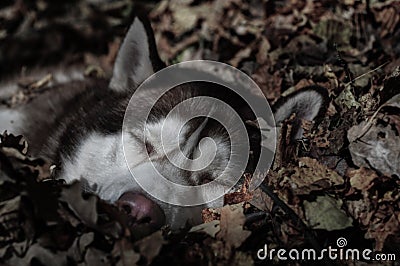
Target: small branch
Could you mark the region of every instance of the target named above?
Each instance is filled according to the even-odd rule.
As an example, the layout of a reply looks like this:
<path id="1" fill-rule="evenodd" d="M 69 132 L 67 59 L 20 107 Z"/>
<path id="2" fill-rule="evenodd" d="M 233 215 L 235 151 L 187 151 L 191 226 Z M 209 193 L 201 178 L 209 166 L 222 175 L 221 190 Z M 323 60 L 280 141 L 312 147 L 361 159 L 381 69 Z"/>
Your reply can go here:
<path id="1" fill-rule="evenodd" d="M 391 61 L 388 61 L 384 63 L 374 69 L 371 70 L 355 78 L 349 82 L 344 85 L 347 86 L 353 83 L 355 83 L 353 82 L 369 74 L 378 70 L 389 63 Z"/>
<path id="2" fill-rule="evenodd" d="M 261 183 L 260 187 L 274 202 L 276 204 L 288 215 L 295 225 L 299 226 L 302 232 L 303 230 L 305 237 L 310 243 L 314 249 L 319 251 L 323 249 L 321 247 L 315 238 L 311 231 L 307 226 L 290 207 L 277 196 L 267 185 Z"/>
<path id="3" fill-rule="evenodd" d="M 339 51 L 336 43 L 335 42 L 334 46 L 337 53 L 337 59 L 342 67 L 343 67 L 346 73 L 346 75 L 351 84 L 353 84 L 352 79 L 353 81 L 353 75 L 350 70 L 348 65 L 347 61 L 344 60 L 342 56 L 340 51 Z"/>

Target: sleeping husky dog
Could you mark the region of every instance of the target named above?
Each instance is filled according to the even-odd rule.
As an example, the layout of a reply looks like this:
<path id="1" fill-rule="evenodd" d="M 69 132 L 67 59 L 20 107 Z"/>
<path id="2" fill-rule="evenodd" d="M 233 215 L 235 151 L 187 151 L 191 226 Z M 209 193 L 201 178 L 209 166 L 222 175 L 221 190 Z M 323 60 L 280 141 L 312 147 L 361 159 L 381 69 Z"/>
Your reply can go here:
<path id="1" fill-rule="evenodd" d="M 45 91 L 28 103 L 14 108 L 3 106 L 0 110 L 0 130 L 16 134 L 23 134 L 29 142 L 31 155 L 47 158 L 57 166 L 56 176 L 69 183 L 80 179 L 85 191 L 94 193 L 104 200 L 115 203 L 130 217 L 132 227 L 151 232 L 168 223 L 173 228 L 178 228 L 189 222 L 195 224 L 201 222 L 201 208 L 222 205 L 222 199 L 210 203 L 205 206 L 181 207 L 164 203 L 148 195 L 139 185 L 132 181 L 131 174 L 125 161 L 121 138 L 122 125 L 125 111 L 131 96 L 142 82 L 154 73 L 165 67 L 157 53 L 151 28 L 136 17 L 121 46 L 114 66 L 113 75 L 110 81 L 96 79 L 84 78 L 79 71 L 54 70 L 51 89 Z M 188 122 L 176 137 L 177 117 L 167 120 L 167 115 L 173 107 L 184 100 L 197 96 L 210 96 L 230 104 L 238 113 L 243 121 L 256 119 L 243 100 L 234 93 L 219 85 L 200 82 L 192 82 L 175 87 L 158 100 L 148 118 L 149 122 L 145 131 L 149 133 L 144 143 L 139 143 L 143 139 L 139 130 L 131 132 L 131 146 L 125 149 L 136 158 L 133 168 L 143 176 L 152 175 L 146 165 L 146 157 L 159 166 L 158 170 L 171 181 L 190 186 L 207 183 L 217 177 L 226 166 L 229 158 L 230 145 L 226 130 L 213 119 L 196 118 Z M 279 123 L 295 113 L 299 119 L 313 120 L 318 114 L 323 106 L 323 95 L 316 87 L 300 91 L 288 97 L 275 111 L 275 120 Z M 199 140 L 205 137 L 217 139 L 217 152 L 212 163 L 202 170 L 193 172 L 169 165 L 166 153 L 172 153 L 177 149 L 184 150 L 188 158 L 197 158 L 200 152 L 207 152 L 208 146 Z M 255 161 L 259 153 L 260 133 L 253 128 L 247 127 L 253 157 Z M 146 103 L 150 91 L 141 93 L 139 102 L 134 104 L 134 111 L 140 114 L 142 106 Z M 13 84 L 3 82 L 0 89 L 0 96 L 5 97 L 13 91 Z M 161 147 L 158 138 L 163 125 L 169 145 L 167 149 Z M 296 139 L 302 134 L 300 128 L 295 134 Z M 253 167 L 249 159 L 248 171 Z"/>

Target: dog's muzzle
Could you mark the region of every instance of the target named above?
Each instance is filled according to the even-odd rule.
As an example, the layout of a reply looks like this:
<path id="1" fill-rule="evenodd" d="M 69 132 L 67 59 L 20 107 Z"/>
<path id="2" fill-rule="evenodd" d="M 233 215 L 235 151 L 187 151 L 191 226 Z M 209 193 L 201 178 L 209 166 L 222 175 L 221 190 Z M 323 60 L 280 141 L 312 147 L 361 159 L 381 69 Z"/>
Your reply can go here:
<path id="1" fill-rule="evenodd" d="M 131 191 L 128 191 L 123 194 L 116 203 L 120 210 L 124 212 L 128 215 L 128 219 L 129 225 L 131 230 L 135 232 L 140 232 L 140 235 L 147 235 L 161 228 L 165 224 L 166 220 L 164 212 L 159 205 L 152 200 L 140 193 Z"/>

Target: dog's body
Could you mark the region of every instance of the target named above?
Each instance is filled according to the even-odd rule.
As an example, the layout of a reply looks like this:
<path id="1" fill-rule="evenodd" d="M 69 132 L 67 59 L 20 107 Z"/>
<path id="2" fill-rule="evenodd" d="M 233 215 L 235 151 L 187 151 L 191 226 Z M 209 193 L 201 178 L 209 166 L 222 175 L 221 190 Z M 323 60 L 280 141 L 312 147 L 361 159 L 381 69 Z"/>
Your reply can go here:
<path id="1" fill-rule="evenodd" d="M 121 138 L 122 125 L 127 105 L 132 94 L 141 83 L 156 71 L 164 67 L 156 51 L 152 34 L 136 17 L 121 47 L 115 63 L 113 76 L 110 83 L 104 80 L 83 79 L 78 75 L 72 75 L 72 81 L 60 82 L 28 104 L 14 109 L 0 108 L 0 130 L 24 135 L 30 144 L 32 154 L 47 158 L 58 166 L 57 177 L 69 181 L 82 180 L 86 191 L 96 193 L 104 200 L 121 203 L 123 208 L 133 217 L 133 223 L 140 221 L 150 224 L 150 228 L 159 228 L 164 222 L 164 213 L 168 223 L 177 228 L 185 224 L 189 218 L 194 223 L 200 222 L 200 210 L 203 206 L 193 207 L 176 207 L 150 198 L 138 184 L 134 182 L 125 160 Z M 132 129 L 131 136 L 128 140 L 129 149 L 124 151 L 130 153 L 135 160 L 129 165 L 140 179 L 152 174 L 147 166 L 148 160 L 165 176 L 172 181 L 184 185 L 199 185 L 215 179 L 227 165 L 231 148 L 227 134 L 223 127 L 214 121 L 200 118 L 187 122 L 177 136 L 176 128 L 180 123 L 181 117 L 166 117 L 173 107 L 184 100 L 199 96 L 210 96 L 224 101 L 233 106 L 243 121 L 256 118 L 244 108 L 245 102 L 222 86 L 198 83 L 179 85 L 162 97 L 154 107 L 145 129 L 146 134 L 141 130 Z M 323 96 L 315 91 L 309 90 L 295 94 L 275 112 L 278 123 L 294 112 L 300 114 L 299 118 L 313 120 L 323 105 Z M 204 137 L 210 137 L 216 142 L 217 152 L 212 163 L 201 171 L 190 172 L 168 164 L 166 154 L 174 154 L 183 148 L 188 158 L 198 158 L 202 152 L 204 158 L 211 157 L 211 148 L 199 141 Z M 139 95 L 142 102 L 137 102 L 135 111 L 140 114 L 141 108 L 152 93 L 157 93 L 157 89 L 143 92 Z M 163 147 L 159 141 L 162 127 L 167 136 L 168 147 Z M 207 205 L 215 207 L 222 204 L 222 198 Z M 256 134 L 255 143 L 259 142 L 260 135 Z M 251 147 L 256 151 L 260 147 Z"/>

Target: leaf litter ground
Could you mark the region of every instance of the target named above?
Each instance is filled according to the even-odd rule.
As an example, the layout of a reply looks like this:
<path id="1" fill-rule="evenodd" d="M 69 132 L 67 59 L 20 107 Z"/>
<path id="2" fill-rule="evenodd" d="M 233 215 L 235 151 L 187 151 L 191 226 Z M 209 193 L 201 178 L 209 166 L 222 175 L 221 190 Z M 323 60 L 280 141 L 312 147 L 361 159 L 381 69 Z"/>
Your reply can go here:
<path id="1" fill-rule="evenodd" d="M 225 197 L 226 207 L 203 210 L 204 224 L 172 234 L 167 227 L 146 237 L 128 229 L 126 218 L 114 207 L 91 195 L 82 194 L 80 183 L 68 185 L 53 179 L 54 166 L 50 162 L 27 156 L 29 146 L 20 135 L 2 134 L 0 147 L 0 263 L 10 265 L 134 265 L 158 265 L 167 263 L 203 265 L 243 265 L 260 264 L 255 252 L 266 244 L 272 248 L 325 248 L 330 245 L 336 248 L 336 239 L 346 237 L 348 248 L 369 249 L 381 252 L 398 254 L 400 245 L 400 56 L 400 3 L 396 1 L 283 1 L 245 1 L 241 0 L 185 1 L 173 0 L 156 2 L 104 1 L 76 1 L 56 4 L 46 0 L 28 1 L 2 1 L 0 8 L 0 74 L 3 79 L 13 75 L 18 77 L 18 91 L 1 101 L 5 105 L 18 106 L 50 88 L 51 71 L 39 79 L 30 80 L 23 73 L 24 69 L 59 64 L 73 68 L 79 66 L 86 75 L 98 78 L 108 77 L 125 28 L 129 25 L 134 11 L 149 14 L 162 59 L 169 63 L 195 59 L 211 59 L 229 63 L 247 73 L 255 80 L 271 103 L 288 94 L 310 84 L 317 84 L 328 89 L 329 95 L 326 115 L 318 119 L 318 127 L 304 120 L 305 139 L 294 143 L 290 140 L 291 118 L 283 123 L 275 162 L 261 188 L 250 192 L 246 187 L 250 174 L 245 175 L 242 189 Z M 340 261 L 333 264 L 362 264 L 354 261 Z"/>

